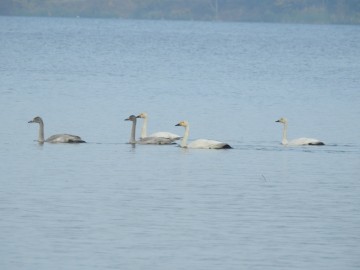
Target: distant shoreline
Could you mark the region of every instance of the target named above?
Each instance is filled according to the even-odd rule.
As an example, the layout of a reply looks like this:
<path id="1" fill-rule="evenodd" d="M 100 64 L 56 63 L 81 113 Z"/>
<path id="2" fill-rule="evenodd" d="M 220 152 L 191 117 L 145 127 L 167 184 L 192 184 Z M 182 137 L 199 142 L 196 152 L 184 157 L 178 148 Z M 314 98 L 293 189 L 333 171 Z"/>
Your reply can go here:
<path id="1" fill-rule="evenodd" d="M 67 1 L 45 0 L 40 4 L 36 4 L 37 1 L 19 0 L 5 0 L 0 2 L 0 16 L 54 17 L 109 18 L 151 20 L 207 21 L 238 22 L 278 23 L 311 24 L 341 24 L 360 25 L 360 1 L 355 1 L 351 0 L 347 1 L 335 0 L 331 1 L 319 0 L 314 0 L 309 2 L 300 0 L 284 1 L 277 1 L 245 0 L 241 1 L 231 0 L 224 1 L 218 0 L 194 0 L 190 1 L 186 0 L 181 1 L 161 0 L 153 1 L 149 0 L 103 1 L 87 1 L 69 0 Z"/>
<path id="2" fill-rule="evenodd" d="M 321 25 L 360 25 L 360 22 L 346 21 L 339 22 L 325 21 L 312 21 L 298 20 L 294 21 L 290 20 L 279 21 L 273 20 L 269 21 L 261 20 L 255 21 L 257 20 L 224 20 L 220 19 L 214 20 L 190 19 L 182 19 L 160 18 L 126 18 L 111 16 L 104 17 L 90 16 L 50 16 L 31 14 L 32 15 L 26 14 L 8 15 L 0 14 L 0 17 L 10 17 L 41 18 L 64 18 L 64 19 L 68 18 L 91 19 L 104 19 L 104 20 L 108 19 L 131 20 L 142 20 L 147 21 L 145 20 L 154 21 L 173 21 L 206 22 L 212 22 L 235 23 L 260 23 L 291 24 L 298 24 Z"/>

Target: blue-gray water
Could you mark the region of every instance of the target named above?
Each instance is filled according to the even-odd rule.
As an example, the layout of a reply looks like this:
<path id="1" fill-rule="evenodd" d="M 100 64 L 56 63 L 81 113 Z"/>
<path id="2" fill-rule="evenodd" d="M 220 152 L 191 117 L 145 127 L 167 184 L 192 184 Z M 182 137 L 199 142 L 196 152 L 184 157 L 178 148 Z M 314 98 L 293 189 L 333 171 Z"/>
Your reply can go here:
<path id="1" fill-rule="evenodd" d="M 81 270 L 104 269 L 215 269 L 317 269 L 360 269 L 360 30 L 359 26 L 295 25 L 194 22 L 138 21 L 0 17 L 0 152 L 0 269 L 20 270 L 71 269 Z M 229 142 L 233 150 L 185 150 L 175 146 L 133 146 L 126 144 L 130 136 L 130 123 L 123 121 L 129 114 L 149 113 L 149 132 L 168 131 L 183 135 L 183 128 L 173 126 L 181 120 L 188 120 L 191 126 L 190 139 L 208 138 Z M 57 144 L 37 145 L 38 125 L 26 123 L 37 115 L 43 116 L 46 136 L 64 132 L 82 136 L 88 143 L 79 145 Z M 323 140 L 328 145 L 321 147 L 285 147 L 280 144 L 282 127 L 274 121 L 283 116 L 289 119 L 289 138 L 308 136 Z"/>

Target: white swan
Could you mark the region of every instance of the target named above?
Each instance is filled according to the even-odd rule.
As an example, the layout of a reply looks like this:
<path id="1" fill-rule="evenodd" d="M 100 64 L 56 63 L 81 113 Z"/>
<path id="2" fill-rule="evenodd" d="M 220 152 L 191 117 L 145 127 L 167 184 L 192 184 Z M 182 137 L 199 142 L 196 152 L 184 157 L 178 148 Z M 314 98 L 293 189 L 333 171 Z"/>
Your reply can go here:
<path id="1" fill-rule="evenodd" d="M 41 143 L 47 142 L 52 143 L 84 143 L 86 142 L 79 137 L 79 136 L 67 134 L 59 134 L 53 135 L 45 140 L 44 137 L 44 125 L 43 121 L 41 117 L 37 116 L 32 120 L 27 123 L 38 123 L 39 125 L 39 131 L 38 142 Z"/>
<path id="2" fill-rule="evenodd" d="M 173 144 L 173 140 L 167 138 L 159 137 L 151 137 L 141 138 L 140 140 L 136 141 L 135 136 L 136 131 L 136 127 L 137 117 L 134 115 L 130 115 L 129 117 L 124 120 L 127 121 L 132 121 L 132 126 L 131 135 L 129 143 L 132 144 L 155 144 L 159 145 L 168 144 Z"/>
<path id="3" fill-rule="evenodd" d="M 185 132 L 182 140 L 180 146 L 183 148 L 188 148 L 209 149 L 227 149 L 232 148 L 229 144 L 214 140 L 203 139 L 199 139 L 191 142 L 192 143 L 187 144 L 187 142 L 189 135 L 189 123 L 186 121 L 182 121 L 175 125 L 176 126 L 181 126 L 185 127 Z"/>
<path id="4" fill-rule="evenodd" d="M 178 135 L 170 132 L 157 132 L 152 134 L 148 137 L 159 137 L 166 138 L 173 140 L 178 140 L 182 137 Z M 147 127 L 148 117 L 147 113 L 143 112 L 136 117 L 139 118 L 144 118 L 140 138 L 142 139 L 147 137 Z"/>
<path id="5" fill-rule="evenodd" d="M 324 143 L 316 139 L 310 138 L 300 138 L 289 141 L 287 139 L 287 133 L 288 121 L 287 119 L 283 117 L 276 121 L 277 122 L 281 123 L 284 125 L 283 129 L 282 140 L 282 144 L 285 145 L 295 146 L 298 145 L 325 145 Z"/>

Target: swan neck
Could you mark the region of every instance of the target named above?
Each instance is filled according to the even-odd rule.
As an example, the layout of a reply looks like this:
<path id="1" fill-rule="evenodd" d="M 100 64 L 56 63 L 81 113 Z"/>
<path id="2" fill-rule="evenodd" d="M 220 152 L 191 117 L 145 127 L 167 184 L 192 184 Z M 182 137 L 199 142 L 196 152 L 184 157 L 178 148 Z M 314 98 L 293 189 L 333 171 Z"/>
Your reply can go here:
<path id="1" fill-rule="evenodd" d="M 136 118 L 132 123 L 132 127 L 130 140 L 129 143 L 134 144 L 136 143 L 135 137 L 136 129 Z"/>
<path id="2" fill-rule="evenodd" d="M 181 147 L 187 147 L 187 142 L 189 135 L 189 126 L 188 124 L 185 128 L 185 132 L 181 142 Z"/>
<path id="3" fill-rule="evenodd" d="M 284 123 L 282 138 L 282 144 L 284 145 L 288 144 L 287 135 L 287 130 L 288 124 L 286 123 Z"/>
<path id="4" fill-rule="evenodd" d="M 140 138 L 146 138 L 147 136 L 147 125 L 148 119 L 146 116 L 143 121 L 142 129 L 141 130 L 141 134 Z"/>
<path id="5" fill-rule="evenodd" d="M 39 131 L 38 142 L 43 143 L 45 141 L 44 136 L 44 126 L 43 122 L 39 122 Z"/>

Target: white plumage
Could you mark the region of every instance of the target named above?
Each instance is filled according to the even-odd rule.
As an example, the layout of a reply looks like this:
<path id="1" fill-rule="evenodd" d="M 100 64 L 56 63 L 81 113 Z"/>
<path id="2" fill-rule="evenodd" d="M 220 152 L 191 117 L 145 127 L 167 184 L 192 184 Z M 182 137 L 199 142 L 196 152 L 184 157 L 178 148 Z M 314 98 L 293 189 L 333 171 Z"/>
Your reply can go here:
<path id="1" fill-rule="evenodd" d="M 124 120 L 127 121 L 132 121 L 132 126 L 131 135 L 129 143 L 134 144 L 154 144 L 158 145 L 169 144 L 173 144 L 173 140 L 167 138 L 159 137 L 149 137 L 141 138 L 138 140 L 135 139 L 136 130 L 136 126 L 137 118 L 135 115 L 130 115 L 129 117 Z"/>
<path id="2" fill-rule="evenodd" d="M 287 140 L 287 134 L 288 120 L 285 118 L 283 117 L 276 121 L 277 122 L 281 123 L 284 125 L 283 129 L 282 142 L 283 145 L 295 146 L 306 145 L 324 145 L 324 143 L 316 139 L 303 137 L 302 138 L 294 139 L 290 141 Z"/>
<path id="3" fill-rule="evenodd" d="M 191 142 L 192 143 L 187 144 L 187 142 L 189 135 L 189 123 L 186 121 L 182 121 L 175 125 L 177 126 L 181 126 L 185 127 L 185 132 L 182 140 L 180 146 L 184 148 L 188 148 L 207 149 L 223 149 L 232 148 L 229 144 L 222 142 L 214 140 L 203 139 L 199 139 Z"/>
<path id="4" fill-rule="evenodd" d="M 143 119 L 143 123 L 142 127 L 141 134 L 140 138 L 143 139 L 147 137 L 158 137 L 165 138 L 173 140 L 179 140 L 181 137 L 179 135 L 169 132 L 157 132 L 147 136 L 147 132 L 148 114 L 144 112 L 137 116 L 137 118 L 141 118 Z"/>

